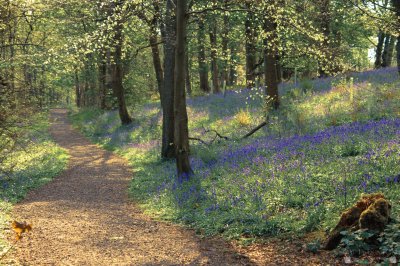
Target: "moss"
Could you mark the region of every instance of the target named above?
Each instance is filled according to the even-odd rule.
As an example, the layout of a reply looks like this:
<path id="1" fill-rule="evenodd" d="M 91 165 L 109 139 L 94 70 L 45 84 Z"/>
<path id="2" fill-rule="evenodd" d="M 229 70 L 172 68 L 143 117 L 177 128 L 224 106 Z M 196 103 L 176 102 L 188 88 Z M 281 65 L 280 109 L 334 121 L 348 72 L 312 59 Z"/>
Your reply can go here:
<path id="1" fill-rule="evenodd" d="M 368 229 L 382 231 L 388 222 L 389 221 L 391 206 L 389 202 L 386 199 L 380 198 L 368 207 L 360 216 L 359 223 L 359 227 L 362 229 Z"/>
<path id="2" fill-rule="evenodd" d="M 382 193 L 375 193 L 367 195 L 363 195 L 354 205 L 343 212 L 339 221 L 328 237 L 325 245 L 325 249 L 330 250 L 335 249 L 339 244 L 342 237 L 341 231 L 351 230 L 354 231 L 361 228 L 381 231 L 389 221 L 391 206 Z"/>

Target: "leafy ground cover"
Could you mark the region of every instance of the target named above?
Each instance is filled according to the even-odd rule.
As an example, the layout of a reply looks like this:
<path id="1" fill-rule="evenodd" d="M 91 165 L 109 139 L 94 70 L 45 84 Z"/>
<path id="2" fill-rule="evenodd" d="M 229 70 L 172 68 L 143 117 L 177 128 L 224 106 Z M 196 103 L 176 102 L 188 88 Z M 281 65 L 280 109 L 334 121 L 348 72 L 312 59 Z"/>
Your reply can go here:
<path id="1" fill-rule="evenodd" d="M 29 125 L 20 126 L 20 129 L 15 129 L 21 137 L 17 140 L 21 143 L 17 145 L 18 149 L 8 153 L 8 158 L 1 164 L 0 181 L 0 228 L 2 228 L 0 236 L 0 255 L 2 250 L 7 250 L 7 243 L 5 240 L 4 229 L 9 228 L 10 215 L 13 205 L 24 198 L 27 192 L 48 182 L 66 167 L 67 160 L 67 156 L 66 152 L 55 144 L 51 139 L 47 131 L 49 126 L 48 115 L 44 113 L 39 113 L 29 117 Z M 1 141 L 6 141 L 2 138 Z"/>
<path id="2" fill-rule="evenodd" d="M 190 136 L 210 141 L 215 137 L 211 129 L 229 137 L 229 141 L 217 139 L 211 146 L 194 141 L 191 147 L 191 161 L 196 175 L 189 180 L 176 178 L 174 162 L 159 160 L 161 126 L 161 115 L 158 102 L 149 103 L 132 111 L 136 120 L 131 126 L 120 126 L 117 112 L 104 112 L 92 109 L 73 113 L 71 117 L 75 125 L 96 142 L 125 156 L 132 164 L 136 172 L 131 185 L 131 194 L 153 216 L 189 225 L 204 234 L 222 234 L 228 238 L 240 239 L 245 242 L 259 236 L 268 236 L 286 233 L 293 234 L 330 229 L 336 222 L 340 212 L 354 202 L 363 193 L 382 191 L 393 202 L 393 215 L 398 217 L 400 209 L 400 100 L 400 82 L 395 68 L 351 74 L 343 77 L 303 81 L 296 86 L 290 82 L 280 87 L 282 94 L 282 108 L 276 112 L 267 110 L 264 106 L 261 89 L 228 91 L 224 94 L 197 97 L 188 100 Z M 270 125 L 246 140 L 237 139 L 267 117 Z"/>

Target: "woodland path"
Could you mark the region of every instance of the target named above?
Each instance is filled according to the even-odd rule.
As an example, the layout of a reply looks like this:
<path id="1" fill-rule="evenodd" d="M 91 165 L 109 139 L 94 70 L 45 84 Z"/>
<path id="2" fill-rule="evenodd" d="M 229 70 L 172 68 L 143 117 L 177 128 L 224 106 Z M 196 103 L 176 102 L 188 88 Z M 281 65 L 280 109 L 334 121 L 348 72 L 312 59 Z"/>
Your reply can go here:
<path id="1" fill-rule="evenodd" d="M 25 200 L 16 205 L 13 211 L 13 218 L 22 221 L 27 221 L 32 224 L 33 230 L 17 242 L 5 261 L 5 265 L 180 265 L 184 264 L 195 265 L 252 265 L 249 259 L 235 252 L 234 247 L 220 239 L 201 239 L 190 230 L 166 223 L 154 221 L 142 213 L 128 197 L 128 188 L 132 173 L 127 161 L 91 143 L 71 126 L 67 119 L 67 111 L 63 109 L 54 109 L 51 113 L 51 133 L 55 141 L 69 152 L 70 157 L 68 167 L 62 174 L 46 185 L 29 193 Z M 10 233 L 10 239 L 15 238 Z"/>

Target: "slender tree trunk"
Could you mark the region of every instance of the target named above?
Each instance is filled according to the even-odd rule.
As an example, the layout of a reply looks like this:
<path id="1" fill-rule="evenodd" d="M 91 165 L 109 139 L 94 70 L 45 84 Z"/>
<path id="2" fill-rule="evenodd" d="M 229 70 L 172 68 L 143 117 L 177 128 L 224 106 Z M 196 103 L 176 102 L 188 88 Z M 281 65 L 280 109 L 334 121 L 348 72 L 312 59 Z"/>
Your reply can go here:
<path id="1" fill-rule="evenodd" d="M 394 50 L 395 48 L 396 39 L 398 39 L 394 36 L 392 36 L 391 35 L 388 49 L 387 58 L 387 63 L 389 67 L 392 66 Z"/>
<path id="2" fill-rule="evenodd" d="M 44 103 L 43 104 L 43 100 L 45 96 L 44 94 L 46 85 L 45 67 L 43 64 L 41 67 L 41 76 L 39 80 L 39 86 L 38 90 L 39 94 L 39 107 L 42 108 Z"/>
<path id="3" fill-rule="evenodd" d="M 193 172 L 190 165 L 189 156 L 189 145 L 188 122 L 186 107 L 185 86 L 185 78 L 184 74 L 185 70 L 185 46 L 186 26 L 187 22 L 186 17 L 186 0 L 177 0 L 176 8 L 177 12 L 176 19 L 177 23 L 176 34 L 176 44 L 175 67 L 175 77 L 174 100 L 175 126 L 175 134 L 174 134 L 177 170 L 178 176 L 181 177 L 185 176 L 186 177 L 190 176 Z"/>
<path id="4" fill-rule="evenodd" d="M 89 105 L 89 92 L 90 94 L 89 87 L 89 83 L 87 73 L 85 73 L 84 78 L 84 83 L 82 99 L 82 106 L 84 107 L 88 107 Z"/>
<path id="5" fill-rule="evenodd" d="M 266 94 L 271 101 L 273 108 L 276 109 L 279 107 L 280 103 L 278 91 L 277 66 L 277 58 L 276 54 L 277 54 L 276 44 L 277 40 L 276 29 L 276 25 L 272 19 L 273 18 L 264 18 L 264 29 L 265 33 L 267 33 L 269 37 L 264 39 L 264 74 Z"/>
<path id="6" fill-rule="evenodd" d="M 208 66 L 206 61 L 205 48 L 204 41 L 205 43 L 205 38 L 206 34 L 205 33 L 204 16 L 200 16 L 198 22 L 197 40 L 198 44 L 198 59 L 199 69 L 198 67 L 199 75 L 200 89 L 204 92 L 209 93 L 210 89 L 208 81 Z"/>
<path id="7" fill-rule="evenodd" d="M 162 140 L 162 144 L 161 157 L 165 159 L 175 157 L 174 136 L 174 80 L 175 58 L 175 46 L 176 28 L 176 24 L 174 8 L 175 4 L 170 0 L 166 4 L 164 48 L 164 80 L 163 91 L 161 94 L 161 103 L 163 111 Z"/>
<path id="8" fill-rule="evenodd" d="M 391 36 L 390 34 L 386 34 L 385 36 L 384 45 L 382 56 L 382 67 L 387 67 L 389 66 L 388 63 L 389 48 Z"/>
<path id="9" fill-rule="evenodd" d="M 158 35 L 157 31 L 158 23 L 158 14 L 155 14 L 151 22 L 150 29 L 150 36 L 149 40 L 152 52 L 153 64 L 155 72 L 157 83 L 158 90 L 161 98 L 161 94 L 163 83 L 163 71 L 160 56 L 158 45 Z"/>
<path id="10" fill-rule="evenodd" d="M 246 5 L 246 9 L 248 10 L 246 19 L 245 24 L 245 34 L 246 42 L 245 46 L 246 50 L 246 87 L 251 88 L 255 86 L 255 72 L 256 58 L 255 35 L 255 29 L 254 15 L 252 9 L 251 3 L 247 2 Z"/>
<path id="11" fill-rule="evenodd" d="M 122 125 L 131 124 L 132 120 L 127 110 L 125 99 L 125 93 L 123 85 L 123 68 L 122 55 L 122 51 L 123 35 L 122 37 L 123 26 L 122 22 L 117 18 L 116 24 L 114 27 L 114 55 L 112 65 L 112 86 L 114 94 L 117 99 L 118 103 L 119 114 Z M 119 12 L 117 12 L 117 16 L 120 16 Z"/>
<path id="12" fill-rule="evenodd" d="M 397 43 L 396 47 L 397 57 L 397 66 L 399 74 L 400 74 L 400 30 L 399 32 L 400 26 L 400 1 L 398 0 L 392 0 L 392 5 L 395 9 L 396 14 L 397 18 L 397 30 L 398 28 L 397 37 Z"/>
<path id="13" fill-rule="evenodd" d="M 380 31 L 378 35 L 378 43 L 376 49 L 376 53 L 375 68 L 380 68 L 382 65 L 382 53 L 384 41 L 385 35 L 384 33 Z"/>
<path id="14" fill-rule="evenodd" d="M 83 107 L 82 106 L 82 97 L 80 84 L 78 72 L 79 71 L 75 70 L 75 89 L 76 105 L 79 108 Z"/>
<path id="15" fill-rule="evenodd" d="M 106 82 L 107 68 L 107 64 L 104 51 L 103 50 L 99 56 L 100 57 L 99 64 L 98 74 L 99 82 L 98 80 L 99 90 L 99 107 L 103 110 L 107 109 L 106 102 L 106 97 L 107 87 Z"/>
<path id="16" fill-rule="evenodd" d="M 214 94 L 220 93 L 220 92 L 218 73 L 219 75 L 217 59 L 218 61 L 217 54 L 217 28 L 216 21 L 214 18 L 213 21 L 210 26 L 209 34 L 211 47 L 211 64 L 212 84 L 212 89 Z"/>
<path id="17" fill-rule="evenodd" d="M 226 86 L 228 82 L 228 56 L 229 58 L 228 51 L 228 44 L 229 38 L 228 40 L 229 28 L 229 15 L 226 13 L 224 13 L 223 20 L 222 42 L 222 54 L 223 58 L 222 65 L 222 70 L 221 79 L 222 87 Z M 224 0 L 225 9 L 226 7 L 227 9 L 228 0 Z"/>
<path id="18" fill-rule="evenodd" d="M 236 66 L 235 59 L 236 56 L 235 51 L 236 46 L 232 43 L 230 46 L 230 55 L 229 61 L 230 59 L 229 68 L 229 76 L 227 85 L 230 86 L 234 86 L 232 85 L 236 84 L 237 78 Z"/>
<path id="19" fill-rule="evenodd" d="M 325 51 L 325 56 L 327 57 L 330 55 L 332 55 L 331 50 L 330 40 L 331 28 L 331 21 L 330 4 L 330 0 L 321 0 L 320 3 L 320 15 L 319 13 L 320 26 L 322 30 L 324 37 L 322 44 Z M 335 62 L 328 62 L 327 60 L 323 60 L 318 63 L 319 67 L 318 71 L 320 77 L 327 77 L 333 67 L 328 65 L 328 64 L 332 63 L 333 64 Z"/>
<path id="20" fill-rule="evenodd" d="M 17 18 L 16 17 L 12 19 L 12 22 L 10 22 L 9 35 L 9 42 L 10 56 L 9 60 L 10 64 L 10 75 L 8 79 L 9 80 L 9 84 L 14 95 L 15 99 L 13 102 L 12 108 L 15 108 L 17 104 L 17 96 L 15 92 L 15 72 L 14 59 L 15 55 L 14 42 L 16 37 L 16 33 L 18 22 Z M 11 12 L 10 14 L 10 18 L 12 16 Z"/>

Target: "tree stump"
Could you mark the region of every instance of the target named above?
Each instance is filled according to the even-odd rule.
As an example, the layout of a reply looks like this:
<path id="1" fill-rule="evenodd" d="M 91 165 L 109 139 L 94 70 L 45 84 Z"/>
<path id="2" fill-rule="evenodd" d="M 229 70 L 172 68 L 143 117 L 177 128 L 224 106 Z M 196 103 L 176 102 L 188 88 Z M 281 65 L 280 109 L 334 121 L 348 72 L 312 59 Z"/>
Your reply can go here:
<path id="1" fill-rule="evenodd" d="M 359 229 L 368 229 L 372 230 L 383 231 L 384 228 L 389 221 L 391 206 L 388 200 L 387 201 L 382 193 L 373 193 L 375 194 L 363 195 L 354 205 L 343 212 L 339 221 L 335 228 L 330 233 L 325 244 L 324 249 L 329 250 L 335 249 L 339 244 L 343 236 L 339 233 L 346 230 L 355 231 Z"/>

